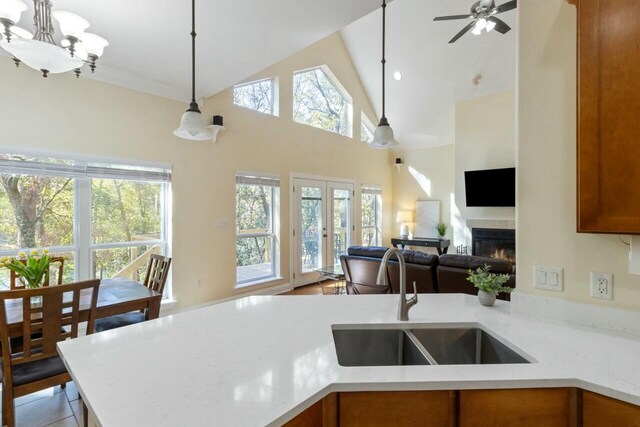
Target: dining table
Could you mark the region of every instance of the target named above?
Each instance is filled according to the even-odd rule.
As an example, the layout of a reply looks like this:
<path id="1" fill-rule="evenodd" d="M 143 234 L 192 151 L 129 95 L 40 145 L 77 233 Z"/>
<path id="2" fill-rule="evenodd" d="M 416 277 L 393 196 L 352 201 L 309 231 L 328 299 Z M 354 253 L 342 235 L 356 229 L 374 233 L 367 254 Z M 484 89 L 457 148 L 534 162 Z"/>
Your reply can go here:
<path id="1" fill-rule="evenodd" d="M 134 280 L 122 278 L 102 279 L 99 287 L 96 314 L 96 319 L 139 310 L 145 310 L 147 320 L 159 318 L 162 294 L 152 290 Z M 22 325 L 22 300 L 6 300 L 5 305 L 9 327 L 9 334 L 13 337 L 22 336 L 23 332 Z M 87 321 L 89 315 L 91 291 L 87 289 L 81 292 L 79 317 L 81 322 Z"/>

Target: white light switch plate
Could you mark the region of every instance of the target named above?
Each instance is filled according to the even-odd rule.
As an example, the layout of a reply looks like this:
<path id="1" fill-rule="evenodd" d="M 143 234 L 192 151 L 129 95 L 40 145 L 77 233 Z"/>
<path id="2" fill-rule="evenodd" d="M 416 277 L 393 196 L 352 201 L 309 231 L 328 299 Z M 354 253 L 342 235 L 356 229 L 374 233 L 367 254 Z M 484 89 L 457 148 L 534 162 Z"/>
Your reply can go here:
<path id="1" fill-rule="evenodd" d="M 534 284 L 535 288 L 560 292 L 564 292 L 563 275 L 563 268 L 557 267 L 534 266 Z"/>
<path id="2" fill-rule="evenodd" d="M 640 236 L 631 236 L 630 239 L 629 262 L 629 273 L 631 274 L 640 275 Z"/>

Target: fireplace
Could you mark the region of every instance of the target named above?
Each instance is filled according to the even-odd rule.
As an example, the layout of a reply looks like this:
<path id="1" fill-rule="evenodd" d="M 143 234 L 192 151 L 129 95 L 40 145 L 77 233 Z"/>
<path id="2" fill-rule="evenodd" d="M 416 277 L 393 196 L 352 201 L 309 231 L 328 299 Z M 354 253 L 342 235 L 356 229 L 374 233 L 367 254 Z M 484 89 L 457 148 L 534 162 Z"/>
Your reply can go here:
<path id="1" fill-rule="evenodd" d="M 472 255 L 477 256 L 503 259 L 516 263 L 515 230 L 509 229 L 472 228 Z"/>

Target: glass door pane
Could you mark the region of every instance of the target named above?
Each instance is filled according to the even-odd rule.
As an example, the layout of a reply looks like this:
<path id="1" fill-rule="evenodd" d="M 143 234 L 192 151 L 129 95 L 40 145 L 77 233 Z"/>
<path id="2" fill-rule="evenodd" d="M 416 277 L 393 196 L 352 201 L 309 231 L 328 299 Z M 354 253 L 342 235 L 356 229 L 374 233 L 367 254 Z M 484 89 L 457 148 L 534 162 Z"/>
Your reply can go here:
<path id="1" fill-rule="evenodd" d="M 333 260 L 334 264 L 339 264 L 341 255 L 346 254 L 346 251 L 350 243 L 349 238 L 350 235 L 349 230 L 351 225 L 349 204 L 350 206 L 350 193 L 348 190 L 333 188 L 333 210 L 332 214 L 333 222 Z"/>
<path id="2" fill-rule="evenodd" d="M 302 273 L 308 273 L 314 269 L 322 267 L 323 259 L 323 241 L 326 234 L 326 230 L 323 225 L 324 189 L 322 186 L 302 186 L 300 189 L 301 196 L 300 213 L 301 224 L 299 236 L 301 240 L 301 259 Z"/>

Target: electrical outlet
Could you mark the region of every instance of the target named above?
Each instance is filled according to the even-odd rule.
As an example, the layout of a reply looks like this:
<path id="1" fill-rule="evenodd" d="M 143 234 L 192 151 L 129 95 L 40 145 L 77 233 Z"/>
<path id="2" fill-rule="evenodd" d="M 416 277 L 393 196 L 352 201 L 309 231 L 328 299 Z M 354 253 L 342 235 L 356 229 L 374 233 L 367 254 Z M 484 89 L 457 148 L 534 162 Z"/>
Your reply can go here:
<path id="1" fill-rule="evenodd" d="M 563 268 L 559 267 L 554 267 L 534 266 L 534 282 L 535 288 L 559 292 L 563 292 L 564 288 L 563 283 Z"/>
<path id="2" fill-rule="evenodd" d="M 591 272 L 591 298 L 606 299 L 611 300 L 613 297 L 613 276 L 611 273 Z"/>

